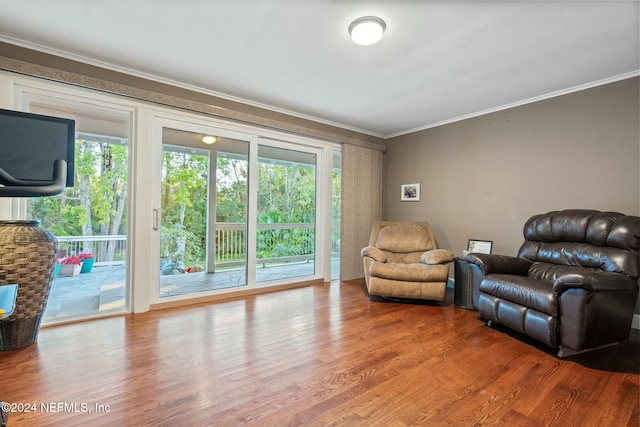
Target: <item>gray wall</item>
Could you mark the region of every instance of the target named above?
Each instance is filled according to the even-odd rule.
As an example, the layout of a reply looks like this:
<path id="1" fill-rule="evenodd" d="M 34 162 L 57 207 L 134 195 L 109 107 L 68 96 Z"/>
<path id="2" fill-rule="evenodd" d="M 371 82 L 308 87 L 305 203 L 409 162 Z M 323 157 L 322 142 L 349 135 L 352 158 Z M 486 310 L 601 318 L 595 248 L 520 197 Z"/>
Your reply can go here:
<path id="1" fill-rule="evenodd" d="M 494 240 L 494 253 L 514 255 L 522 242 L 522 227 L 526 219 L 536 213 L 569 208 L 582 208 L 618 211 L 627 214 L 640 215 L 640 136 L 639 79 L 637 77 L 398 137 L 388 140 L 385 158 L 385 192 L 383 216 L 385 220 L 427 220 L 432 224 L 440 247 L 451 249 L 460 256 L 469 238 Z M 421 183 L 421 199 L 417 202 L 400 202 L 400 185 L 408 183 Z"/>

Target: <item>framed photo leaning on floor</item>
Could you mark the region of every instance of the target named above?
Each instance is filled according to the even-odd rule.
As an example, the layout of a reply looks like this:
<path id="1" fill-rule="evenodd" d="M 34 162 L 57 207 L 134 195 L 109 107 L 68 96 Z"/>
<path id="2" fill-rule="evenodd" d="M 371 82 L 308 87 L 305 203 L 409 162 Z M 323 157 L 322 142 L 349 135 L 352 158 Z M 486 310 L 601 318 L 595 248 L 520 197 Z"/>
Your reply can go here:
<path id="1" fill-rule="evenodd" d="M 467 253 L 473 253 L 471 252 L 480 253 L 491 254 L 493 241 L 473 239 L 469 239 L 468 242 Z"/>

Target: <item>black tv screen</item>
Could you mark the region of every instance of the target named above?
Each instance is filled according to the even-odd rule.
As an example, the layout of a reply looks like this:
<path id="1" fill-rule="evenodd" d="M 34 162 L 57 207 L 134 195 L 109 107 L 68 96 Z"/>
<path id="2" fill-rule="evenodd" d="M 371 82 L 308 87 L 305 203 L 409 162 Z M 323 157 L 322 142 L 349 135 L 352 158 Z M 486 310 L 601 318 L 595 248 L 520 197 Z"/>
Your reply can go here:
<path id="1" fill-rule="evenodd" d="M 4 172 L 0 171 L 0 182 L 5 188 L 22 186 L 29 187 L 47 186 L 53 184 L 56 178 L 54 167 L 57 160 L 64 160 L 66 164 L 66 177 L 62 187 L 73 187 L 74 183 L 75 121 L 71 119 L 0 109 L 0 167 Z"/>

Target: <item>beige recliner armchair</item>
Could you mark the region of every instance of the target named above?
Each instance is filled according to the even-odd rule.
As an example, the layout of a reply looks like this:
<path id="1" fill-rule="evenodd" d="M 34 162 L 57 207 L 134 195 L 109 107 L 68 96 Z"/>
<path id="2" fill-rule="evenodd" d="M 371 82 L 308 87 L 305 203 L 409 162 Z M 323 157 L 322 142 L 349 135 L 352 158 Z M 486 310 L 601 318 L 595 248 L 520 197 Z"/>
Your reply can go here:
<path id="1" fill-rule="evenodd" d="M 434 234 L 428 222 L 389 222 L 381 221 L 374 224 L 370 235 L 369 246 L 362 249 L 361 254 L 363 258 L 364 270 L 366 284 L 369 294 L 379 296 L 444 301 L 450 264 L 454 259 L 454 255 L 450 250 L 438 249 Z"/>

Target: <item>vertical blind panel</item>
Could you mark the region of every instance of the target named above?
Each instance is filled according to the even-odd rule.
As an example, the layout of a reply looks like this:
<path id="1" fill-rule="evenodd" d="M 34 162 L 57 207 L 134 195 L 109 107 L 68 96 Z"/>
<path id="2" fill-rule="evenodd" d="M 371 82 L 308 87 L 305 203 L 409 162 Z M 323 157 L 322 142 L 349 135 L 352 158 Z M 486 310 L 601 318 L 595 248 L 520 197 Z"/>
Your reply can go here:
<path id="1" fill-rule="evenodd" d="M 374 222 L 382 219 L 382 177 L 383 169 L 382 160 L 383 152 L 359 146 L 344 144 L 342 154 L 342 178 L 341 201 L 342 205 L 341 220 L 341 247 L 340 276 L 341 280 L 351 280 L 364 277 L 364 273 L 361 255 L 361 251 L 368 243 L 370 231 Z"/>

